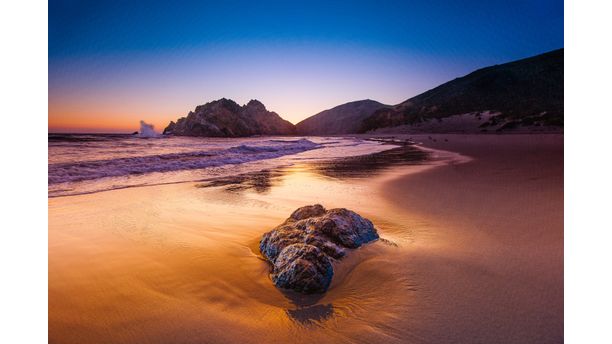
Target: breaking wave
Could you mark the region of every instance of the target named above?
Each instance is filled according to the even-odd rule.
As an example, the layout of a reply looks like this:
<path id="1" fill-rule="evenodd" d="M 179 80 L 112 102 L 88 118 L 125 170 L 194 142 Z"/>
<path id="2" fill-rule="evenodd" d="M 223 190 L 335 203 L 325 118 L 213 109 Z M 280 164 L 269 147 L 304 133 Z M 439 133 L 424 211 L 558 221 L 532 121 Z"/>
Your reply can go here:
<path id="1" fill-rule="evenodd" d="M 142 119 L 140 122 L 140 130 L 138 134 L 139 137 L 146 138 L 151 138 L 160 137 L 161 135 L 156 132 L 155 131 L 154 126 L 145 122 Z"/>
<path id="2" fill-rule="evenodd" d="M 48 197 L 55 197 L 99 192 L 123 188 L 210 180 L 291 165 L 299 162 L 341 158 L 375 153 L 394 147 L 385 144 L 356 138 L 300 137 L 205 138 L 197 137 L 179 137 L 160 135 L 160 139 L 144 139 L 140 135 L 120 134 L 49 134 L 48 175 Z"/>
<path id="3" fill-rule="evenodd" d="M 300 139 L 291 141 L 269 140 L 251 144 L 243 144 L 226 149 L 196 151 L 181 153 L 173 153 L 109 159 L 50 164 L 48 174 L 48 181 L 50 185 L 54 184 L 92 180 L 108 177 L 117 177 L 150 173 L 200 169 L 205 168 L 239 164 L 261 160 L 276 158 L 318 148 L 322 146 L 306 139 Z"/>

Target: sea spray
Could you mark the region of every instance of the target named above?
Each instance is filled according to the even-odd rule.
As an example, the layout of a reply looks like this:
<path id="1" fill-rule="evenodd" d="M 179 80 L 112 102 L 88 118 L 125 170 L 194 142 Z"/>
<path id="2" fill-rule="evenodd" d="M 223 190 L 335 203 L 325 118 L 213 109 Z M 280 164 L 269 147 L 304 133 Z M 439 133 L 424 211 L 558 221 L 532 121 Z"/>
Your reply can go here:
<path id="1" fill-rule="evenodd" d="M 161 135 L 157 133 L 156 133 L 152 124 L 148 124 L 142 120 L 140 122 L 140 130 L 138 135 L 139 137 L 148 138 L 158 137 Z"/>

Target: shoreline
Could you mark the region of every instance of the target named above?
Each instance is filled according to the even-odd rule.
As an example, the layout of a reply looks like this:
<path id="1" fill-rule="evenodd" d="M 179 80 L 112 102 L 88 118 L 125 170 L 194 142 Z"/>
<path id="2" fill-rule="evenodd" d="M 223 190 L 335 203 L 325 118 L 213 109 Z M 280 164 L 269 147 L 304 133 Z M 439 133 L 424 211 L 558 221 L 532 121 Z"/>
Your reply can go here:
<path id="1" fill-rule="evenodd" d="M 201 342 L 203 337 L 214 341 L 275 342 L 295 340 L 299 342 L 376 341 L 399 342 L 557 342 L 563 335 L 562 157 L 558 164 L 559 139 L 532 138 L 521 144 L 521 136 L 494 135 L 485 139 L 483 135 L 435 135 L 437 143 L 424 136 L 426 146 L 444 150 L 451 148 L 474 159 L 465 164 L 388 165 L 380 168 L 381 161 L 326 167 L 294 165 L 277 174 L 260 175 L 205 187 L 197 187 L 195 182 L 114 190 L 78 196 L 49 198 L 49 339 L 71 343 L 95 339 L 105 342 Z M 267 264 L 259 259 L 256 244 L 263 233 L 283 221 L 296 207 L 322 202 L 327 208 L 346 207 L 372 220 L 383 237 L 398 246 L 375 243 L 352 252 L 335 266 L 336 273 L 329 291 L 313 303 L 298 305 L 273 286 L 267 275 Z M 515 206 L 530 200 L 532 221 L 521 221 L 504 215 L 506 209 L 481 209 L 481 202 Z M 535 161 L 555 153 L 540 166 L 552 168 L 553 178 L 541 188 L 538 178 L 544 169 L 533 169 Z M 535 222 L 548 227 L 538 236 L 528 235 Z M 506 222 L 501 232 L 488 232 L 499 219 Z M 541 204 L 537 198 L 550 197 L 559 204 Z M 507 192 L 515 187 L 528 193 L 525 197 Z M 542 222 L 547 215 L 555 218 L 551 223 Z M 505 152 L 505 159 L 495 158 L 496 153 Z M 520 157 L 535 148 L 536 154 Z M 558 170 L 561 169 L 560 198 Z"/>
<path id="2" fill-rule="evenodd" d="M 470 161 L 470 157 L 454 152 L 431 148 L 423 145 L 423 142 L 415 142 L 408 138 L 404 137 L 396 141 L 381 137 L 358 137 L 345 135 L 338 137 L 347 138 L 358 138 L 367 141 L 377 142 L 383 145 L 396 146 L 383 150 L 365 154 L 345 157 L 325 158 L 318 158 L 314 161 L 290 162 L 249 172 L 245 172 L 233 175 L 216 176 L 197 179 L 164 182 L 160 182 L 149 184 L 141 184 L 118 186 L 108 189 L 88 191 L 81 191 L 77 193 L 57 194 L 47 196 L 48 199 L 65 197 L 71 197 L 125 189 L 180 184 L 191 184 L 196 183 L 201 185 L 206 184 L 216 185 L 219 181 L 236 179 L 237 180 L 250 175 L 257 175 L 263 173 L 282 173 L 283 170 L 290 169 L 294 166 L 315 166 L 319 165 L 323 166 L 327 165 L 332 166 L 337 162 L 340 164 L 345 164 L 344 160 L 357 159 L 369 160 L 370 157 L 377 157 L 383 168 L 389 166 L 407 164 L 413 167 L 408 173 L 415 173 L 414 168 L 415 164 L 403 161 L 397 161 L 397 158 L 392 157 L 392 163 L 384 161 L 386 154 L 390 151 L 395 151 L 403 147 L 409 146 L 419 150 L 427 154 L 428 158 L 421 161 L 420 166 L 435 166 L 442 165 L 446 163 L 464 163 Z M 351 167 L 360 169 L 358 166 L 352 165 Z M 68 190 L 56 190 L 56 192 L 63 191 L 70 191 Z M 269 138 L 274 139 L 276 135 Z M 388 138 L 395 138 L 394 135 Z M 248 165 L 251 163 L 246 163 L 243 165 Z M 277 160 L 272 158 L 271 161 Z"/>
<path id="3" fill-rule="evenodd" d="M 54 142 L 49 141 L 49 164 L 48 197 L 75 195 L 123 188 L 176 183 L 181 182 L 198 182 L 265 170 L 276 169 L 302 162 L 330 160 L 334 158 L 373 154 L 396 147 L 384 143 L 352 138 L 310 137 L 306 139 L 302 137 L 285 138 L 273 137 L 242 139 L 194 138 L 171 138 L 144 140 L 137 138 L 129 138 L 113 139 L 78 139 Z M 91 160 L 91 155 L 100 155 L 99 159 Z M 88 152 L 88 154 L 75 154 L 75 151 Z"/>

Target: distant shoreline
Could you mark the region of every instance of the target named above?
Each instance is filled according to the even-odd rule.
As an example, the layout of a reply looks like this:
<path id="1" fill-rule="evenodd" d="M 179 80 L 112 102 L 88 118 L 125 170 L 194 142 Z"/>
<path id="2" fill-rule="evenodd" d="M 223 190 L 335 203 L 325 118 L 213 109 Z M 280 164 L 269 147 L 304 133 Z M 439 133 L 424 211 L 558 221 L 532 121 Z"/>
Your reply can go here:
<path id="1" fill-rule="evenodd" d="M 556 135 L 565 133 L 563 129 L 557 130 L 533 131 L 506 131 L 494 132 L 492 131 L 482 132 L 401 132 L 371 133 L 334 134 L 326 135 L 301 135 L 297 134 L 285 135 L 274 135 L 270 136 L 266 135 L 258 135 L 235 137 L 223 137 L 201 136 L 192 136 L 174 135 L 162 134 L 162 137 L 168 137 L 175 136 L 179 137 L 212 138 L 244 138 L 267 137 L 349 137 L 373 137 L 399 135 L 405 136 L 406 135 L 518 135 L 541 135 L 554 134 Z M 48 135 L 119 135 L 130 136 L 134 133 L 114 132 L 103 133 L 99 132 L 93 133 L 65 132 L 48 132 Z"/>

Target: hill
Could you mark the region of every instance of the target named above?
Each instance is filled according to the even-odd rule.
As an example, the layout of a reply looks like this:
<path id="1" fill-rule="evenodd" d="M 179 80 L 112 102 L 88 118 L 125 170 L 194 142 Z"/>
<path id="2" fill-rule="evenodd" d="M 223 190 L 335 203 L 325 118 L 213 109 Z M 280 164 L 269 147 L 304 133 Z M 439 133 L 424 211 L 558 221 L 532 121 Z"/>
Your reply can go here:
<path id="1" fill-rule="evenodd" d="M 322 135 L 345 134 L 357 133 L 361 129 L 363 120 L 371 115 L 377 110 L 390 106 L 368 99 L 351 102 L 337 106 L 331 109 L 325 110 L 306 119 L 299 122 L 296 126 L 297 133 L 303 135 Z"/>
<path id="2" fill-rule="evenodd" d="M 431 132 L 460 130 L 465 131 L 494 130 L 500 131 L 520 128 L 563 127 L 564 57 L 563 48 L 548 53 L 512 62 L 480 69 L 460 78 L 455 79 L 392 107 L 380 109 L 363 120 L 360 132 L 365 132 L 385 128 L 402 126 L 406 130 L 414 129 Z"/>

